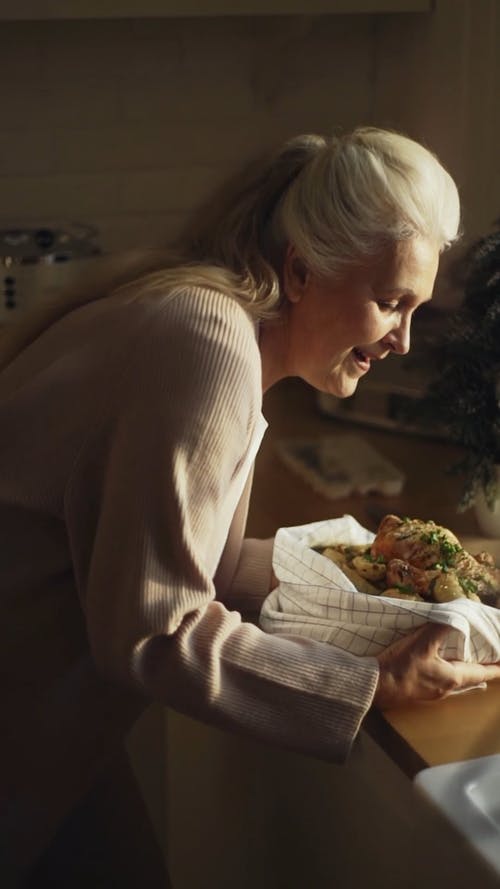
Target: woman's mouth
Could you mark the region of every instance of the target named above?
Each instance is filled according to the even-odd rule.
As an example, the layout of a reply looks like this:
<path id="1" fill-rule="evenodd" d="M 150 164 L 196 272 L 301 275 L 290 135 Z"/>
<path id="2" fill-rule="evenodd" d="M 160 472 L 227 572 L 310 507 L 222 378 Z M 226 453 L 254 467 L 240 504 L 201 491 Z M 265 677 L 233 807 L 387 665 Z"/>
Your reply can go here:
<path id="1" fill-rule="evenodd" d="M 354 355 L 355 359 L 357 363 L 362 369 L 366 371 L 370 369 L 370 357 L 364 353 L 361 349 L 355 347 L 352 351 Z"/>

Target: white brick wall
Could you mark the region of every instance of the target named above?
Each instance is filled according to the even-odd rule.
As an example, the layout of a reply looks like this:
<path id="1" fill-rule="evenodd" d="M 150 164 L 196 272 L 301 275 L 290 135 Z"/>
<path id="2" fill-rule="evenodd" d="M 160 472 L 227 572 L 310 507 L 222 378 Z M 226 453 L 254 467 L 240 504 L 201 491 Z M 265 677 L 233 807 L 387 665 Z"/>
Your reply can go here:
<path id="1" fill-rule="evenodd" d="M 325 131 L 371 121 L 374 20 L 369 16 L 335 16 L 319 19 L 291 18 L 15 23 L 2 24 L 0 35 L 0 223 L 69 217 L 99 225 L 103 247 L 112 249 L 168 239 L 192 208 L 229 172 L 260 151 L 290 135 L 307 130 Z"/>

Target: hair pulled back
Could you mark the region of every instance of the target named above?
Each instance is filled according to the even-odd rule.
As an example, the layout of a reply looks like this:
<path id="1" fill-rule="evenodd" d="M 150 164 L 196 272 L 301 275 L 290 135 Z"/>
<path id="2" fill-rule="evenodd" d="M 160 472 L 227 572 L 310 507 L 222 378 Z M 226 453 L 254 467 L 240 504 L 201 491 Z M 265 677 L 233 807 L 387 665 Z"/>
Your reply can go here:
<path id="1" fill-rule="evenodd" d="M 241 304 L 256 320 L 275 315 L 281 302 L 280 274 L 287 246 L 291 243 L 308 267 L 319 275 L 336 277 L 352 265 L 392 243 L 416 237 L 428 238 L 442 251 L 457 238 L 459 226 L 459 197 L 453 180 L 433 154 L 417 142 L 395 132 L 365 127 L 339 137 L 304 135 L 293 138 L 265 162 L 250 166 L 231 180 L 196 213 L 192 221 L 171 248 L 147 250 L 105 258 L 98 270 L 76 289 L 37 310 L 6 333 L 0 346 L 0 369 L 53 322 L 76 307 L 114 293 L 132 299 L 156 292 L 164 295 L 192 285 L 216 288 Z"/>
<path id="2" fill-rule="evenodd" d="M 279 274 L 287 246 L 291 243 L 310 269 L 318 274 L 333 277 L 392 243 L 420 236 L 431 241 L 442 251 L 458 237 L 460 217 L 459 197 L 455 183 L 434 155 L 420 144 L 400 134 L 374 128 L 358 128 L 348 135 L 328 138 L 316 135 L 302 135 L 288 141 L 269 163 L 255 172 L 248 168 L 243 177 L 229 183 L 181 238 L 179 244 L 186 258 L 199 269 L 211 265 L 210 277 L 219 276 L 218 285 L 240 300 L 259 318 L 275 310 L 280 300 Z"/>
<path id="3" fill-rule="evenodd" d="M 388 131 L 371 128 L 358 128 L 350 135 L 330 139 L 292 183 L 280 201 L 273 226 L 275 239 L 292 244 L 315 273 L 333 276 L 364 257 L 372 255 L 392 243 L 417 237 L 428 239 L 442 251 L 458 237 L 460 211 L 457 189 L 451 177 L 430 151 L 407 137 Z"/>

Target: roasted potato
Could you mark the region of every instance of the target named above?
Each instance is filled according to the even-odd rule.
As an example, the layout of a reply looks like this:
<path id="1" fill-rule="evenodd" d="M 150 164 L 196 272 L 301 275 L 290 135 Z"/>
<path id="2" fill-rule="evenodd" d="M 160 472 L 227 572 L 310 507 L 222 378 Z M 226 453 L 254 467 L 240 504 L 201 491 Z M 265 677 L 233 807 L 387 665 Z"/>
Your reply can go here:
<path id="1" fill-rule="evenodd" d="M 334 562 L 350 580 L 359 592 L 375 595 L 380 594 L 381 590 L 368 581 L 357 572 L 346 559 L 345 555 L 333 547 L 328 547 L 321 553 L 327 558 Z"/>
<path id="2" fill-rule="evenodd" d="M 376 582 L 385 579 L 387 566 L 385 562 L 375 560 L 364 555 L 354 556 L 351 563 L 353 567 L 362 577 L 371 582 Z"/>
<path id="3" fill-rule="evenodd" d="M 359 592 L 417 601 L 427 601 L 441 603 L 463 598 L 500 607 L 500 573 L 491 554 L 484 552 L 471 556 L 449 530 L 434 523 L 388 515 L 381 522 L 373 543 L 356 545 L 343 544 L 333 545 L 319 551 L 337 564 L 340 569 L 351 581 Z"/>

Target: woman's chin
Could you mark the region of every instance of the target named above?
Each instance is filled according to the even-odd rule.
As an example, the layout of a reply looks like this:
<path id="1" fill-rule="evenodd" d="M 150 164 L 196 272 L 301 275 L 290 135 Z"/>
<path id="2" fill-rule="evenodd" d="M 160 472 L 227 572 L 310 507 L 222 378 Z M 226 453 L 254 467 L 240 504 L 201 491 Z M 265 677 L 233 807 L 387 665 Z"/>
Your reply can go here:
<path id="1" fill-rule="evenodd" d="M 344 377 L 341 379 L 331 378 L 327 381 L 327 385 L 324 390 L 327 393 L 341 399 L 350 397 L 355 393 L 358 383 L 358 379 L 354 379 L 350 377 Z"/>

